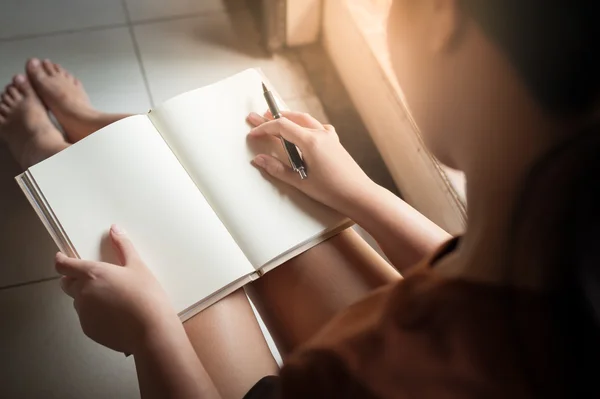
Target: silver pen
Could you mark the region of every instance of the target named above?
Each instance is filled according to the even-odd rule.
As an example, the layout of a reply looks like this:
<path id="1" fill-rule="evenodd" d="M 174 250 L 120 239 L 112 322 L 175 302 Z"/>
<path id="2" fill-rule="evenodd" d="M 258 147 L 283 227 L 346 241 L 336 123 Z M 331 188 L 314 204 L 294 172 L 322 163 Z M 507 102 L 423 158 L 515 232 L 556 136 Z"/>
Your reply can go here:
<path id="1" fill-rule="evenodd" d="M 293 170 L 299 173 L 301 179 L 303 180 L 307 178 L 306 166 L 296 146 L 292 143 L 280 136 L 284 148 L 287 154 L 290 163 Z M 264 96 L 270 111 L 274 119 L 278 119 L 282 116 L 272 93 L 267 88 L 264 83 L 262 84 Z"/>

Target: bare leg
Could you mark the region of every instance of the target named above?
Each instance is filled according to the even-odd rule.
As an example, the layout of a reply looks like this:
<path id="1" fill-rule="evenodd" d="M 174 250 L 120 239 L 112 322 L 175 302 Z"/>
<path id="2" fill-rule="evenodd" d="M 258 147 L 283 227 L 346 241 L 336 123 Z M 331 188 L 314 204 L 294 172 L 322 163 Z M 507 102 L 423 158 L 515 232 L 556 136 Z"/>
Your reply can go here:
<path id="1" fill-rule="evenodd" d="M 197 354 L 221 395 L 225 398 L 241 398 L 259 380 L 265 376 L 278 374 L 278 367 L 266 343 L 244 291 L 240 289 L 183 324 Z"/>
<path id="2" fill-rule="evenodd" d="M 250 295 L 277 344 L 279 350 L 284 357 L 309 339 L 338 312 L 367 295 L 380 286 L 399 280 L 401 275 L 382 258 L 353 230 L 349 229 L 298 256 L 260 278 L 249 287 Z"/>

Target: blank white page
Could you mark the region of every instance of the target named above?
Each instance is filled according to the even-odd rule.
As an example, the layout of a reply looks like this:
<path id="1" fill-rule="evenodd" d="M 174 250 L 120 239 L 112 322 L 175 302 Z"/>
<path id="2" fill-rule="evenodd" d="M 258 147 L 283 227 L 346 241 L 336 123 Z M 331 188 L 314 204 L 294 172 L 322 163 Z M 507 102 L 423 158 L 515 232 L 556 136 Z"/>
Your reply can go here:
<path id="1" fill-rule="evenodd" d="M 253 265 L 258 269 L 280 255 L 346 221 L 342 216 L 284 184 L 267 179 L 262 173 L 250 164 L 257 152 L 281 150 L 282 145 L 277 139 L 251 143 L 246 139 L 251 127 L 246 123 L 246 116 L 252 111 L 262 114 L 268 108 L 262 92 L 262 76 L 257 70 L 247 70 L 217 83 L 173 98 L 151 112 L 150 118 L 196 183 Z"/>
<path id="2" fill-rule="evenodd" d="M 116 223 L 125 229 L 144 260 L 166 289 L 179 313 L 236 280 L 254 271 L 249 262 L 162 138 L 146 116 L 133 116 L 108 126 L 43 162 L 29 169 L 81 258 L 116 262 L 108 236 L 111 224 Z"/>

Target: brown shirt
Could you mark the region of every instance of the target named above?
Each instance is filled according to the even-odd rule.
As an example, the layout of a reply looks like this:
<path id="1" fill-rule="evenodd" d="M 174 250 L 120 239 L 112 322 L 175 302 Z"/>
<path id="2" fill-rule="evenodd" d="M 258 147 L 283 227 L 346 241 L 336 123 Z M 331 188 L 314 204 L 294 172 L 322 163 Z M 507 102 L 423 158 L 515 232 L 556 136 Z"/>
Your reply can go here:
<path id="1" fill-rule="evenodd" d="M 555 397 L 564 396 L 557 346 L 552 337 L 547 302 L 542 295 L 510 288 L 480 284 L 441 277 L 434 271 L 433 263 L 456 248 L 456 240 L 452 240 L 441 248 L 436 255 L 417 266 L 402 281 L 382 288 L 337 316 L 313 339 L 287 361 L 280 374 L 281 398 L 375 397 L 380 398 L 493 398 Z"/>

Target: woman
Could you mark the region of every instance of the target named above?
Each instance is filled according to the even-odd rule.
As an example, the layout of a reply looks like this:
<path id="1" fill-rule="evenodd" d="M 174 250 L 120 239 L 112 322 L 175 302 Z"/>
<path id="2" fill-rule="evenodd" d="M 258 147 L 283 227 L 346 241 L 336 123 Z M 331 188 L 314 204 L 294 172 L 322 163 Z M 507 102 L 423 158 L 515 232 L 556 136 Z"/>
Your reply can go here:
<path id="1" fill-rule="evenodd" d="M 572 397 L 597 395 L 591 362 L 599 356 L 597 255 L 593 252 L 598 217 L 592 208 L 600 197 L 597 157 L 600 141 L 594 118 L 600 86 L 596 19 L 600 7 L 591 0 L 570 1 L 562 0 L 395 0 L 390 14 L 389 35 L 393 66 L 412 113 L 430 150 L 445 164 L 464 171 L 468 180 L 469 226 L 464 236 L 449 242 L 406 273 L 403 281 L 385 272 L 371 272 L 378 284 L 390 282 L 341 312 L 287 358 L 279 377 L 262 379 L 246 396 L 255 397 Z M 209 362 L 202 362 L 201 348 L 195 342 L 196 354 L 162 291 L 123 232 L 116 226 L 110 232 L 124 267 L 70 259 L 58 253 L 56 263 L 65 291 L 74 298 L 84 331 L 97 342 L 135 356 L 143 397 L 209 397 L 223 395 L 222 380 Z M 253 113 L 247 118 L 255 127 L 249 134 L 255 140 L 281 135 L 300 146 L 310 169 L 310 179 L 301 182 L 280 162 L 263 154 L 254 159 L 256 166 L 359 222 L 379 240 L 394 265 L 401 271 L 445 238 L 411 209 L 371 183 L 337 141 L 335 131 L 307 116 L 288 112 L 285 119 L 270 122 Z M 36 90 L 44 98 L 41 80 L 27 70 Z M 230 384 L 236 384 L 237 365 L 228 363 Z M 263 376 L 271 371 L 257 366 Z"/>

